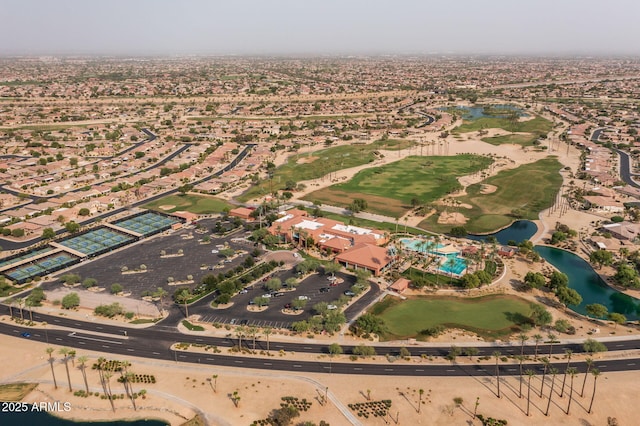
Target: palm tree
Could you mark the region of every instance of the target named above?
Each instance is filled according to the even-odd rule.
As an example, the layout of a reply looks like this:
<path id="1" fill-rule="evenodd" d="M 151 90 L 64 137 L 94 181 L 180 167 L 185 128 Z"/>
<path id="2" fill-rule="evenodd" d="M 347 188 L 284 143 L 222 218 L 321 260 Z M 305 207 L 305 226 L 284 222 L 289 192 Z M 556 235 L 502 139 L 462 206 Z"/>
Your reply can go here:
<path id="1" fill-rule="evenodd" d="M 544 366 L 543 370 L 543 374 L 541 382 L 541 386 L 539 395 L 541 399 L 543 395 L 543 389 L 545 381 L 546 374 L 550 365 L 548 358 L 544 357 L 541 360 Z"/>
<path id="2" fill-rule="evenodd" d="M 553 345 L 556 338 L 556 337 L 553 333 L 549 333 L 547 336 L 549 340 L 550 345 L 549 348 L 549 357 L 550 359 L 552 355 Z"/>
<path id="3" fill-rule="evenodd" d="M 59 349 L 59 354 L 63 355 L 63 359 L 62 359 L 65 365 L 67 375 L 68 379 L 69 391 L 72 392 L 72 388 L 71 383 L 69 369 L 68 367 L 69 355 L 70 350 L 68 348 L 64 347 Z"/>
<path id="4" fill-rule="evenodd" d="M 54 388 L 57 389 L 57 383 L 53 366 L 54 362 L 55 362 L 55 358 L 52 357 L 52 353 L 54 352 L 54 348 L 50 347 L 46 348 L 46 352 L 49 356 L 48 361 L 50 365 L 54 383 Z"/>
<path id="5" fill-rule="evenodd" d="M 584 390 L 586 382 L 587 377 L 594 363 L 592 358 L 587 357 L 585 360 L 586 365 L 586 369 L 584 378 L 583 383 L 580 394 L 580 397 L 584 397 Z"/>
<path id="6" fill-rule="evenodd" d="M 535 372 L 530 369 L 526 369 L 526 373 L 528 377 L 528 383 L 527 404 L 527 410 L 526 415 L 529 416 L 530 414 L 530 397 L 531 383 L 531 379 L 535 376 Z"/>
<path id="7" fill-rule="evenodd" d="M 24 321 L 23 308 L 25 301 L 25 299 L 23 298 L 18 298 L 17 301 L 20 310 L 21 320 Z"/>
<path id="8" fill-rule="evenodd" d="M 420 413 L 421 409 L 422 400 L 422 396 L 424 393 L 424 389 L 420 388 L 418 394 L 419 392 L 419 398 L 418 413 Z"/>
<path id="9" fill-rule="evenodd" d="M 568 402 L 566 414 L 569 415 L 571 403 L 572 401 L 573 385 L 575 376 L 578 374 L 578 370 L 574 367 L 569 367 L 567 373 L 571 376 L 570 385 L 569 401 Z"/>
<path id="10" fill-rule="evenodd" d="M 496 365 L 496 369 L 497 389 L 497 398 L 501 398 L 500 392 L 500 388 L 499 367 L 499 360 L 501 355 L 501 351 L 494 351 L 492 355 L 495 357 Z"/>
<path id="11" fill-rule="evenodd" d="M 534 333 L 533 338 L 535 342 L 534 357 L 535 360 L 537 360 L 538 354 L 538 347 L 541 342 L 542 342 L 543 338 L 543 336 L 539 334 L 535 334 Z"/>
<path id="12" fill-rule="evenodd" d="M 107 395 L 111 403 L 113 411 L 115 412 L 115 409 L 113 401 L 113 395 L 110 386 L 110 378 L 112 377 L 112 373 L 106 371 L 103 375 L 105 384 L 106 384 Z"/>
<path id="13" fill-rule="evenodd" d="M 567 358 L 567 364 L 566 366 L 560 394 L 561 399 L 563 397 L 566 379 L 570 365 L 571 358 L 572 354 L 572 350 L 566 349 L 565 354 Z"/>
<path id="14" fill-rule="evenodd" d="M 243 326 L 238 326 L 235 331 L 238 338 L 238 346 L 241 351 L 242 348 L 242 338 L 243 338 L 246 331 L 246 328 Z"/>
<path id="15" fill-rule="evenodd" d="M 592 411 L 592 407 L 594 400 L 595 396 L 597 379 L 600 375 L 600 371 L 594 367 L 591 371 L 591 372 L 594 378 L 593 392 L 590 404 L 588 411 L 589 415 Z"/>
<path id="16" fill-rule="evenodd" d="M 556 376 L 558 372 L 557 368 L 551 367 L 549 370 L 552 375 L 552 381 L 551 385 L 550 390 L 547 407 L 546 406 L 545 416 L 548 416 L 550 406 L 552 398 L 555 381 Z"/>
<path id="17" fill-rule="evenodd" d="M 185 318 L 189 318 L 188 310 L 188 306 L 187 302 L 191 297 L 191 295 L 188 289 L 183 289 L 180 293 L 176 295 L 176 299 L 179 303 L 183 303 L 185 308 Z"/>
<path id="18" fill-rule="evenodd" d="M 219 375 L 215 374 L 213 375 L 212 376 L 212 377 L 214 381 L 214 392 L 217 393 L 217 380 L 218 376 Z"/>
<path id="19" fill-rule="evenodd" d="M 135 374 L 131 372 L 126 372 L 124 377 L 125 379 L 126 384 L 129 388 L 129 392 L 128 392 L 133 405 L 134 411 L 137 410 L 134 393 L 132 385 L 135 378 Z"/>
<path id="20" fill-rule="evenodd" d="M 273 329 L 270 327 L 266 327 L 262 331 L 266 338 L 267 347 L 267 351 L 269 351 L 269 336 L 273 333 Z"/>
<path id="21" fill-rule="evenodd" d="M 258 330 L 256 327 L 252 326 L 247 329 L 247 333 L 253 340 L 253 351 L 255 351 L 256 345 L 256 339 L 258 336 Z"/>
<path id="22" fill-rule="evenodd" d="M 88 359 L 88 357 L 84 355 L 78 357 L 79 367 L 78 367 L 82 373 L 85 385 L 87 395 L 88 393 L 89 395 L 89 390 L 87 378 L 86 373 L 86 363 Z"/>
<path id="23" fill-rule="evenodd" d="M 522 365 L 524 358 L 524 356 L 520 355 L 518 355 L 513 358 L 516 358 L 519 362 L 519 379 L 520 377 L 519 384 L 519 398 L 522 398 L 522 390 L 523 374 Z"/>

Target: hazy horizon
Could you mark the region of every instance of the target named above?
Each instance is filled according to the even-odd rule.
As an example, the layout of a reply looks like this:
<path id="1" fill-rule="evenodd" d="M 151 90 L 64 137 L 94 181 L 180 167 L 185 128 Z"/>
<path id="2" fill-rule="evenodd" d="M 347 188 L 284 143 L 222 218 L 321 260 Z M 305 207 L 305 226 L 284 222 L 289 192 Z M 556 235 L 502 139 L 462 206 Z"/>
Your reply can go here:
<path id="1" fill-rule="evenodd" d="M 318 4 L 292 0 L 243 0 L 221 3 L 203 0 L 170 1 L 166 0 L 112 0 L 105 2 L 70 0 L 5 0 L 0 7 L 3 24 L 0 28 L 0 56 L 59 55 L 146 56 L 230 55 L 255 56 L 428 55 L 583 56 L 640 56 L 640 27 L 636 24 L 640 11 L 640 3 L 629 0 L 612 0 L 605 5 L 595 0 L 538 1 L 523 3 L 506 0 L 490 0 L 483 2 L 461 0 L 453 4 L 411 0 L 326 0 Z"/>

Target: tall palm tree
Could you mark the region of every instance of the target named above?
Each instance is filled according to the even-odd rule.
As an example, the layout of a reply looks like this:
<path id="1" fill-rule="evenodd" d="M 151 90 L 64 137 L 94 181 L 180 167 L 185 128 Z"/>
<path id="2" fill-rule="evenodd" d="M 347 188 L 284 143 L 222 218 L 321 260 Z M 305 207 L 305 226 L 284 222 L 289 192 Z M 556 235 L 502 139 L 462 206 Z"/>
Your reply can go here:
<path id="1" fill-rule="evenodd" d="M 419 391 L 419 399 L 418 412 L 419 414 L 421 410 L 422 400 L 422 396 L 424 393 L 424 389 L 420 388 Z"/>
<path id="2" fill-rule="evenodd" d="M 528 377 L 528 382 L 527 403 L 527 410 L 526 415 L 529 416 L 530 414 L 530 399 L 531 383 L 531 379 L 535 376 L 535 372 L 530 369 L 526 369 L 526 373 Z"/>
<path id="3" fill-rule="evenodd" d="M 62 359 L 65 365 L 66 371 L 66 372 L 68 379 L 69 391 L 72 392 L 72 388 L 71 383 L 69 370 L 68 366 L 69 356 L 70 349 L 64 347 L 59 349 L 59 354 L 63 355 L 63 359 Z"/>
<path id="4" fill-rule="evenodd" d="M 238 346 L 241 351 L 242 349 L 242 339 L 244 336 L 246 332 L 246 328 L 243 326 L 237 326 L 235 331 L 238 338 Z"/>
<path id="5" fill-rule="evenodd" d="M 78 367 L 80 370 L 83 376 L 84 381 L 87 395 L 89 392 L 89 388 L 86 373 L 86 363 L 88 359 L 88 357 L 84 355 L 78 357 L 79 366 Z"/>
<path id="6" fill-rule="evenodd" d="M 522 399 L 522 392 L 523 374 L 522 363 L 523 365 L 524 356 L 520 355 L 515 356 L 519 363 L 519 393 L 518 397 Z"/>
<path id="7" fill-rule="evenodd" d="M 21 320 L 24 321 L 23 308 L 25 301 L 25 299 L 23 298 L 18 298 L 17 301 L 20 310 Z"/>
<path id="8" fill-rule="evenodd" d="M 593 365 L 593 359 L 588 357 L 585 359 L 586 367 L 587 367 L 585 373 L 583 382 L 581 390 L 580 397 L 584 397 L 584 391 L 587 378 L 588 375 Z"/>
<path id="9" fill-rule="evenodd" d="M 12 320 L 13 316 L 13 312 L 12 307 L 13 309 L 13 303 L 14 305 L 15 301 L 13 298 L 9 298 L 5 300 L 5 302 L 8 306 L 10 311 L 10 317 Z"/>
<path id="10" fill-rule="evenodd" d="M 547 336 L 549 340 L 550 344 L 549 349 L 549 358 L 551 358 L 553 349 L 553 345 L 556 338 L 556 335 L 552 334 L 554 333 L 549 333 Z"/>
<path id="11" fill-rule="evenodd" d="M 545 379 L 548 369 L 550 365 L 548 358 L 544 357 L 541 360 L 543 364 L 544 368 L 543 369 L 543 374 L 541 382 L 541 386 L 539 395 L 541 399 L 543 395 L 543 391 L 545 380 Z"/>
<path id="12" fill-rule="evenodd" d="M 53 365 L 56 359 L 52 357 L 52 353 L 54 352 L 54 348 L 50 347 L 46 348 L 46 352 L 49 356 L 48 361 L 50 365 L 54 383 L 54 388 L 57 389 L 57 383 Z"/>
<path id="13" fill-rule="evenodd" d="M 524 345 L 528 338 L 528 336 L 524 333 L 520 333 L 518 336 L 519 341 L 520 339 L 521 347 L 521 352 L 520 356 L 524 356 Z"/>
<path id="14" fill-rule="evenodd" d="M 600 371 L 594 367 L 591 371 L 591 372 L 594 378 L 593 392 L 588 411 L 589 415 L 591 413 L 596 391 L 596 387 L 597 379 L 600 375 Z"/>
<path id="15" fill-rule="evenodd" d="M 497 389 L 497 397 L 501 399 L 500 388 L 499 365 L 499 360 L 501 355 L 501 351 L 494 351 L 492 355 L 494 356 L 496 363 L 496 369 Z"/>
<path id="16" fill-rule="evenodd" d="M 561 389 L 560 396 L 562 398 L 564 394 L 564 391 L 566 379 L 570 365 L 571 358 L 572 354 L 572 350 L 566 349 L 565 354 L 567 358 L 567 364 L 565 368 L 565 371 Z"/>
<path id="17" fill-rule="evenodd" d="M 105 383 L 108 397 L 111 402 L 111 405 L 114 412 L 115 412 L 115 409 L 113 401 L 113 396 L 110 385 L 110 380 L 113 375 L 111 372 L 104 372 L 103 376 L 104 378 Z"/>
<path id="18" fill-rule="evenodd" d="M 269 336 L 273 333 L 273 329 L 271 327 L 267 327 L 263 329 L 263 334 L 265 335 L 266 339 L 267 347 L 267 351 L 269 351 Z"/>
<path id="19" fill-rule="evenodd" d="M 125 377 L 126 384 L 129 388 L 129 392 L 128 392 L 133 405 L 134 411 L 137 410 L 133 388 L 133 382 L 135 378 L 135 374 L 131 372 L 126 372 L 124 377 Z"/>
<path id="20" fill-rule="evenodd" d="M 572 401 L 573 385 L 575 376 L 578 374 L 578 370 L 574 367 L 569 367 L 567 372 L 570 376 L 570 388 L 569 399 L 567 407 L 566 414 L 569 415 L 571 403 Z"/>
<path id="21" fill-rule="evenodd" d="M 538 358 L 538 349 L 539 345 L 542 341 L 543 340 L 543 336 L 539 334 L 534 334 L 533 337 L 534 341 L 535 341 L 534 358 L 536 361 Z"/>
<path id="22" fill-rule="evenodd" d="M 184 289 L 176 296 L 176 300 L 180 303 L 184 303 L 185 313 L 185 318 L 189 318 L 188 310 L 188 306 L 187 302 L 191 297 L 191 295 L 188 289 Z"/>
<path id="23" fill-rule="evenodd" d="M 551 367 L 549 370 L 552 375 L 552 381 L 551 385 L 550 390 L 547 407 L 546 406 L 545 416 L 548 416 L 549 411 L 552 398 L 555 381 L 556 376 L 558 372 L 557 368 Z"/>

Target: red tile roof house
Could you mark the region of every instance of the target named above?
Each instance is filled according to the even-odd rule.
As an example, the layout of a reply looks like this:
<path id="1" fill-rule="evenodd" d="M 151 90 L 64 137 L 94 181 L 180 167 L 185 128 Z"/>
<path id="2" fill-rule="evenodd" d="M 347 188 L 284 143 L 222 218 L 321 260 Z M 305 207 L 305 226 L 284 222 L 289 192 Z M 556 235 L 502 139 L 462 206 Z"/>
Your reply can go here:
<path id="1" fill-rule="evenodd" d="M 254 209 L 252 209 L 244 207 L 239 207 L 233 209 L 229 211 L 229 216 L 236 217 L 247 221 L 251 221 L 256 220 L 250 216 Z"/>
<path id="2" fill-rule="evenodd" d="M 363 269 L 370 271 L 374 276 L 378 276 L 387 269 L 394 259 L 388 255 L 386 248 L 364 243 L 360 243 L 335 257 L 335 261 L 343 265 L 348 268 L 352 268 L 356 270 Z"/>

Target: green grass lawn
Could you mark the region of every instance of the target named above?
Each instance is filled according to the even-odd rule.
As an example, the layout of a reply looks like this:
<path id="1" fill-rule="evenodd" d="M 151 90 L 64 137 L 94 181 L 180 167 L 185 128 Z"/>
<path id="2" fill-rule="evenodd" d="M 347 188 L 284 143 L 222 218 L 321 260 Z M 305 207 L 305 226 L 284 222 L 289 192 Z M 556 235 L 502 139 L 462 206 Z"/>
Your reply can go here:
<path id="1" fill-rule="evenodd" d="M 225 201 L 214 197 L 201 195 L 187 194 L 183 195 L 179 195 L 170 195 L 154 201 L 143 206 L 145 208 L 162 212 L 187 211 L 196 214 L 218 213 L 222 212 L 225 208 L 234 208 Z M 160 206 L 175 206 L 168 210 L 161 209 Z"/>
<path id="2" fill-rule="evenodd" d="M 522 132 L 531 133 L 537 136 L 545 135 L 551 131 L 553 124 L 552 122 L 540 116 L 534 118 L 526 121 L 512 121 L 508 119 L 502 118 L 485 117 L 474 120 L 464 120 L 463 124 L 452 130 L 452 133 L 464 133 L 493 128 L 500 128 L 510 132 Z"/>
<path id="3" fill-rule="evenodd" d="M 394 340 L 412 338 L 420 338 L 420 331 L 429 328 L 440 325 L 450 328 L 459 328 L 471 331 L 487 339 L 494 339 L 506 336 L 519 330 L 518 325 L 525 321 L 531 313 L 530 302 L 514 296 L 493 295 L 478 298 L 466 299 L 451 297 L 428 297 L 424 296 L 412 297 L 404 301 L 389 297 L 373 307 L 372 312 L 381 317 L 385 322 L 388 332 L 382 337 L 386 340 Z"/>
<path id="4" fill-rule="evenodd" d="M 456 198 L 461 202 L 471 205 L 472 209 L 456 208 L 470 220 L 465 225 L 467 231 L 474 233 L 491 232 L 508 225 L 517 218 L 528 219 L 537 219 L 539 212 L 551 206 L 562 183 L 562 178 L 559 172 L 562 166 L 555 158 L 546 158 L 536 162 L 523 165 L 517 168 L 502 171 L 480 183 L 472 185 L 467 188 L 467 195 Z M 421 222 L 420 227 L 436 232 L 448 232 L 452 226 L 438 224 L 436 214 Z M 496 192 L 488 194 L 481 194 L 482 184 L 488 184 L 497 186 Z"/>
<path id="5" fill-rule="evenodd" d="M 331 172 L 358 166 L 372 162 L 376 159 L 374 152 L 378 150 L 400 150 L 414 145 L 411 141 L 388 139 L 390 140 L 380 140 L 364 145 L 344 145 L 304 154 L 297 154 L 288 158 L 287 163 L 277 168 L 275 172 L 271 183 L 266 180 L 251 188 L 237 199 L 243 202 L 269 193 L 272 184 L 274 191 L 283 189 L 287 181 L 299 182 L 305 180 L 315 179 L 326 175 Z"/>
<path id="6" fill-rule="evenodd" d="M 538 139 L 538 135 L 530 134 L 512 134 L 499 136 L 489 137 L 482 138 L 481 140 L 495 146 L 495 145 L 510 144 L 515 144 L 523 146 L 533 146 L 535 141 Z"/>
<path id="7" fill-rule="evenodd" d="M 424 203 L 431 203 L 451 192 L 461 188 L 457 177 L 474 173 L 487 167 L 493 162 L 490 158 L 469 154 L 453 156 L 435 156 L 431 157 L 413 156 L 383 166 L 362 170 L 347 182 L 334 185 L 308 194 L 304 199 L 312 201 L 318 200 L 327 204 L 347 207 L 355 197 L 365 199 L 368 204 L 367 211 L 398 218 L 411 208 L 411 200 L 415 198 Z"/>

